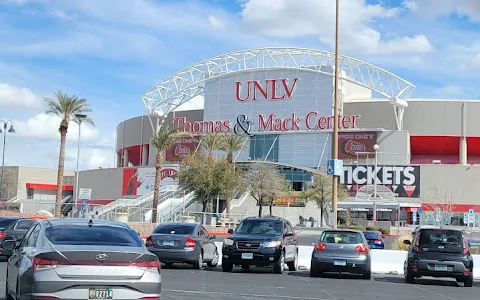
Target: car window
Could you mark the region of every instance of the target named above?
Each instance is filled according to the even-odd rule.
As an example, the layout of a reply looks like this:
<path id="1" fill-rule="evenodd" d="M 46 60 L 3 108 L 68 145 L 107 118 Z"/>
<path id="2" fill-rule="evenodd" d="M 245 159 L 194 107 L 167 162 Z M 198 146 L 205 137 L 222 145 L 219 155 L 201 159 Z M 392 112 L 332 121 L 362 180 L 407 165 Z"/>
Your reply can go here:
<path id="1" fill-rule="evenodd" d="M 156 228 L 153 233 L 156 234 L 169 234 L 188 235 L 193 235 L 195 228 L 195 227 L 190 225 L 174 224 L 168 224 L 164 225 L 161 225 Z"/>
<path id="2" fill-rule="evenodd" d="M 206 237 L 210 236 L 209 235 L 209 234 L 206 228 L 202 226 L 200 226 L 200 232 L 201 236 Z"/>
<path id="3" fill-rule="evenodd" d="M 4 219 L 0 219 L 0 228 L 5 228 L 9 226 L 17 220 L 18 219 L 12 219 L 2 218 Z"/>
<path id="4" fill-rule="evenodd" d="M 380 239 L 380 236 L 378 232 L 374 231 L 365 231 L 363 232 L 366 239 Z"/>
<path id="5" fill-rule="evenodd" d="M 462 232 L 454 230 L 430 229 L 426 229 L 421 231 L 420 236 L 420 241 L 419 239 L 420 246 L 427 245 L 435 245 L 446 244 L 459 245 L 463 245 L 463 236 Z"/>
<path id="6" fill-rule="evenodd" d="M 59 245 L 94 245 L 117 246 L 122 246 L 139 247 L 143 245 L 143 243 L 139 236 L 133 231 L 127 228 L 109 226 L 101 225 L 89 227 L 84 225 L 59 225 L 55 226 L 52 226 L 45 229 L 45 235 L 48 240 L 54 244 Z"/>
<path id="7" fill-rule="evenodd" d="M 282 235 L 284 227 L 283 222 L 279 220 L 265 220 L 249 219 L 244 221 L 237 227 L 236 233 L 241 234 L 251 234 L 272 235 Z"/>
<path id="8" fill-rule="evenodd" d="M 30 229 L 30 228 L 35 221 L 27 219 L 23 220 L 19 220 L 16 224 L 14 228 L 14 230 L 26 230 Z"/>
<path id="9" fill-rule="evenodd" d="M 324 231 L 321 236 L 320 238 L 320 242 L 330 243 L 351 244 L 363 244 L 363 239 L 360 233 L 356 232 L 352 232 L 344 231 L 341 232 L 337 231 Z"/>
<path id="10" fill-rule="evenodd" d="M 25 247 L 35 247 L 41 227 L 38 224 L 33 227 L 32 228 L 31 233 L 28 238 L 27 238 L 25 243 Z"/>
<path id="11" fill-rule="evenodd" d="M 32 233 L 35 228 L 31 227 L 26 233 L 23 238 L 20 244 L 20 248 L 22 248 L 26 246 L 27 244 L 27 242 L 29 238 L 32 234 Z"/>
<path id="12" fill-rule="evenodd" d="M 286 223 L 287 225 L 287 232 L 291 232 L 294 233 L 294 230 L 292 225 L 288 222 Z"/>

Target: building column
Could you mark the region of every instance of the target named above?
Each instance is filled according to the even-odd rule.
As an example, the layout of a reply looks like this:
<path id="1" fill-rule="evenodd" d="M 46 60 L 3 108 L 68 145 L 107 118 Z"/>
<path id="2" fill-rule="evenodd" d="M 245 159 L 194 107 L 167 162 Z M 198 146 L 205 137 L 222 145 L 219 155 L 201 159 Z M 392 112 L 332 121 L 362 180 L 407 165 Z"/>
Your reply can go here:
<path id="1" fill-rule="evenodd" d="M 467 137 L 466 130 L 466 107 L 465 102 L 463 102 L 461 108 L 461 132 L 459 155 L 460 164 L 463 165 L 467 165 L 467 140 L 466 135 Z"/>
<path id="2" fill-rule="evenodd" d="M 120 153 L 116 153 L 116 166 L 117 168 L 122 166 L 122 155 Z"/>
<path id="3" fill-rule="evenodd" d="M 129 159 L 129 151 L 126 149 L 124 149 L 123 152 L 123 167 L 128 167 Z"/>
<path id="4" fill-rule="evenodd" d="M 141 165 L 143 166 L 147 166 L 148 164 L 148 149 L 147 145 L 142 145 L 142 158 Z"/>

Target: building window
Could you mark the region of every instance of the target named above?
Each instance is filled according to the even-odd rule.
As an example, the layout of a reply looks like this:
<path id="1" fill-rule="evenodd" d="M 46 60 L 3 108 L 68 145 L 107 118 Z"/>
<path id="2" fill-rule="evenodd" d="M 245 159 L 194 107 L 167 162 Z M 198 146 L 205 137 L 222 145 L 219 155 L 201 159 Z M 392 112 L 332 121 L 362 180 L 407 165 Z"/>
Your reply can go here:
<path id="1" fill-rule="evenodd" d="M 250 155 L 249 155 L 252 160 L 264 160 L 278 162 L 278 150 L 279 146 L 278 139 L 278 135 L 255 135 L 250 138 Z"/>

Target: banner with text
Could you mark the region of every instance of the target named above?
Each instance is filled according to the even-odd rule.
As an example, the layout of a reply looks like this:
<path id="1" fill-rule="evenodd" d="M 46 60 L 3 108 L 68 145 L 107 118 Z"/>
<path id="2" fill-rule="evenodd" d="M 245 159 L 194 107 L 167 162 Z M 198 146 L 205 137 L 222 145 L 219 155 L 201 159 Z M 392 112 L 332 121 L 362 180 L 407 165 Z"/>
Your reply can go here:
<path id="1" fill-rule="evenodd" d="M 187 155 L 194 152 L 196 149 L 198 145 L 198 141 L 194 138 L 183 138 L 178 140 L 176 144 L 173 147 L 166 149 L 166 161 L 180 161 Z"/>
<path id="2" fill-rule="evenodd" d="M 377 166 L 376 171 L 374 166 L 368 165 L 349 165 L 344 167 L 344 174 L 340 178 L 340 183 L 345 185 L 345 186 L 349 191 L 351 196 L 355 196 L 358 189 L 365 185 L 373 185 L 375 177 L 377 185 L 383 185 L 390 189 L 396 197 L 416 198 L 420 198 L 420 166 Z"/>
<path id="3" fill-rule="evenodd" d="M 340 159 L 356 159 L 358 154 L 358 157 L 375 157 L 375 153 L 374 146 L 377 141 L 377 132 L 340 132 L 338 140 L 339 140 L 338 157 Z"/>
<path id="4" fill-rule="evenodd" d="M 136 196 L 143 195 L 153 191 L 154 190 L 155 176 L 155 168 L 123 168 L 122 191 L 122 195 Z M 178 167 L 164 167 L 161 171 L 161 186 L 172 185 L 178 185 L 177 172 L 178 174 Z"/>

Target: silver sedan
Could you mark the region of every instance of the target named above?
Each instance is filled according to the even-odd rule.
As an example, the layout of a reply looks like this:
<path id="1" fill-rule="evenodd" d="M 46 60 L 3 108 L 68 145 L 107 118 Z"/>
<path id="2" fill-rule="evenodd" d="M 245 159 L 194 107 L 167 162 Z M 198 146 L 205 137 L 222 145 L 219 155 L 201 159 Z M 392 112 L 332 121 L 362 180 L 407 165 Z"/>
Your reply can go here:
<path id="1" fill-rule="evenodd" d="M 13 256 L 8 260 L 6 282 L 6 300 L 41 299 L 152 299 L 160 299 L 161 289 L 161 274 L 159 259 L 147 250 L 137 233 L 124 223 L 111 221 L 82 219 L 50 219 L 36 222 L 30 229 L 20 243 L 13 241 L 3 243 L 3 247 L 13 249 Z"/>

